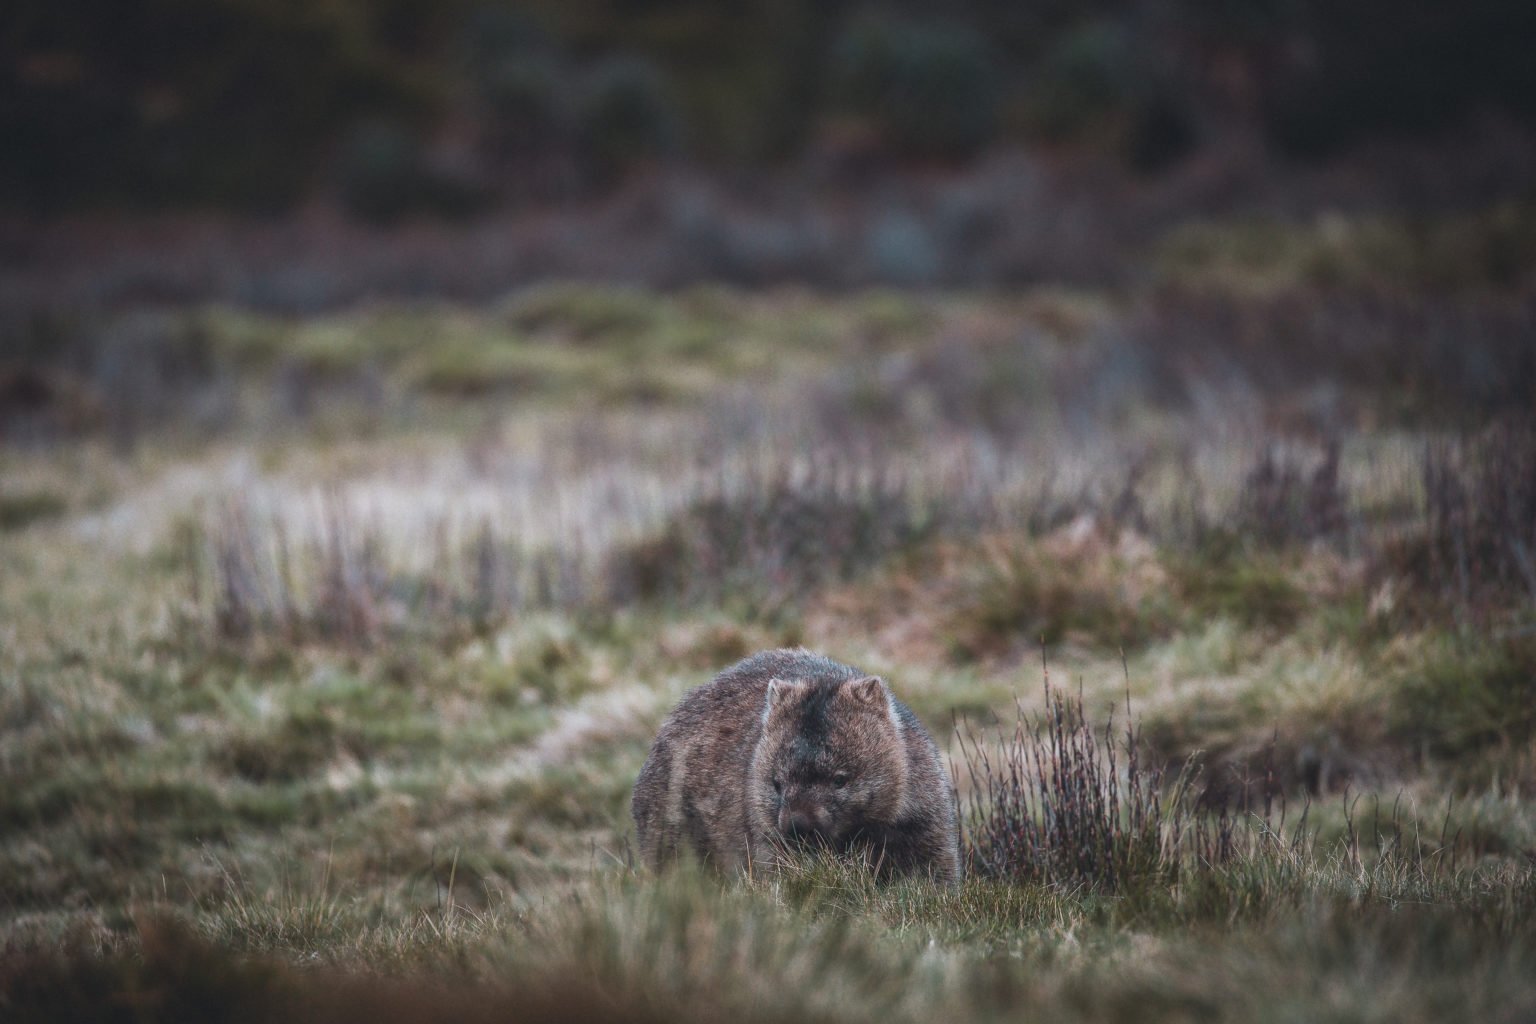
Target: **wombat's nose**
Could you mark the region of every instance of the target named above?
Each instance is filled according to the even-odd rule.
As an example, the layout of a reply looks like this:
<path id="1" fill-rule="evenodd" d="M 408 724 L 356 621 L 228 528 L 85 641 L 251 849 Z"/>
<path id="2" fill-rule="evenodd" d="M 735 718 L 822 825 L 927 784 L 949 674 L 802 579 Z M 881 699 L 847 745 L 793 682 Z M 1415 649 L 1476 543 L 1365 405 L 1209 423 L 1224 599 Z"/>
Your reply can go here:
<path id="1" fill-rule="evenodd" d="M 801 808 L 791 808 L 786 806 L 780 810 L 778 824 L 780 832 L 790 839 L 806 839 L 816 836 L 819 831 L 815 817 L 808 810 Z"/>

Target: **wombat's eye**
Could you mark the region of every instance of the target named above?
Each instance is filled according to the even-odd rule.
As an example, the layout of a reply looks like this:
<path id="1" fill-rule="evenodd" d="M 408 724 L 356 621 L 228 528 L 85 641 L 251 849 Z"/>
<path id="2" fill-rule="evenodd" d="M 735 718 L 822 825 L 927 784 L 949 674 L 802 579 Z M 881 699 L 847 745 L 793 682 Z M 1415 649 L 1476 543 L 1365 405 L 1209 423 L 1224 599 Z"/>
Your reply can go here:
<path id="1" fill-rule="evenodd" d="M 772 778 L 772 785 L 776 794 L 782 792 L 782 780 L 779 778 Z"/>
<path id="2" fill-rule="evenodd" d="M 849 775 L 843 772 L 839 772 L 833 776 L 832 783 L 834 787 L 840 789 L 846 786 L 849 781 Z"/>

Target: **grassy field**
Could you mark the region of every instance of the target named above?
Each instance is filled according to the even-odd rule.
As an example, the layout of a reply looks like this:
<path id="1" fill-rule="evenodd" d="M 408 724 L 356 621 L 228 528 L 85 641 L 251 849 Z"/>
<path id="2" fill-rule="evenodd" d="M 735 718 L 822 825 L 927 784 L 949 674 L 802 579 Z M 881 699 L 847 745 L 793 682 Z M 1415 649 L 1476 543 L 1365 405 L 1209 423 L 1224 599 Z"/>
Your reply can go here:
<path id="1" fill-rule="evenodd" d="M 294 320 L 214 307 L 143 312 L 108 323 L 101 347 L 33 375 L 49 398 L 11 416 L 0 465 L 0 1009 L 4 1019 L 741 1020 L 1531 1020 L 1536 999 L 1536 437 L 1529 422 L 1531 298 L 1475 289 L 1422 292 L 1308 282 L 1189 284 L 1212 240 L 1191 234 L 1169 260 L 1169 282 L 1137 295 L 1043 288 L 1008 295 L 531 289 L 493 307 L 389 306 Z M 884 675 L 949 750 L 970 822 L 971 877 L 954 893 L 911 883 L 881 888 L 833 863 L 748 882 L 634 870 L 628 794 L 658 723 L 682 692 L 754 649 L 798 643 Z M 1028 779 L 1029 803 L 986 781 L 1037 750 L 1062 771 Z M 1054 782 L 1095 765 L 1118 782 L 1118 809 Z"/>

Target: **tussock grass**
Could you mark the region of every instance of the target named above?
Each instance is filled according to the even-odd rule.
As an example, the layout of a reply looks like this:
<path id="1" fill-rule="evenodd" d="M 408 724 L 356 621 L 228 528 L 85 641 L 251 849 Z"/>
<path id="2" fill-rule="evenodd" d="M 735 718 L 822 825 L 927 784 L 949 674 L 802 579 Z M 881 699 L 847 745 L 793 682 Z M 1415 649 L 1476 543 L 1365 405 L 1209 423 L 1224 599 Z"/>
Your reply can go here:
<path id="1" fill-rule="evenodd" d="M 1119 738 L 1112 719 L 1096 730 L 1085 713 L 1083 699 L 1054 690 L 1046 673 L 1044 712 L 1031 718 L 1021 711 L 1013 729 L 963 730 L 960 747 L 968 783 L 964 810 L 970 871 L 980 877 L 1112 895 L 1130 906 L 1176 907 L 1186 895 L 1237 911 L 1235 902 L 1261 911 L 1271 899 L 1283 906 L 1303 888 L 1365 892 L 1389 900 L 1463 898 L 1488 879 L 1506 877 L 1501 866 L 1485 877 L 1475 864 L 1486 848 L 1464 838 L 1448 803 L 1437 830 L 1404 807 L 1401 793 L 1383 820 L 1381 798 L 1374 796 L 1362 814 L 1359 794 L 1345 790 L 1333 815 L 1305 800 L 1292 810 L 1286 796 L 1294 789 L 1275 774 L 1273 745 L 1253 764 L 1221 767 L 1243 772 L 1243 783 L 1236 789 L 1210 777 L 1213 768 L 1196 755 L 1179 767 L 1155 760 L 1132 717 L 1129 696 Z"/>
<path id="2" fill-rule="evenodd" d="M 971 784 L 966 810 L 970 870 L 987 877 L 1035 882 L 1055 881 L 1111 890 L 1144 882 L 1142 876 L 1176 876 L 1188 842 L 1193 858 L 1220 862 L 1231 858 L 1231 824 L 1222 818 L 1209 833 L 1205 819 L 1188 813 L 1188 779 L 1180 778 L 1166 795 L 1162 769 L 1141 767 L 1143 752 L 1133 724 L 1127 724 L 1123 753 L 1126 763 L 1123 779 L 1118 767 L 1116 745 L 1108 725 L 1102 741 L 1087 722 L 1080 697 L 1074 701 L 1052 690 L 1046 674 L 1044 717 L 1033 722 L 1019 721 L 995 754 L 971 733 L 969 749 L 962 747 Z"/>

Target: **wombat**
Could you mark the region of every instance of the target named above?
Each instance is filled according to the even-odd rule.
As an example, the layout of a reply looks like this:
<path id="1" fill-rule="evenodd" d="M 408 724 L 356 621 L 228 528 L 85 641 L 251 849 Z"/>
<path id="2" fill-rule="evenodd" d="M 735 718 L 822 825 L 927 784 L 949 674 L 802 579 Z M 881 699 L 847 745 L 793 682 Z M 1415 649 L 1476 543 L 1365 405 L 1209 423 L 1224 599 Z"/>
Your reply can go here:
<path id="1" fill-rule="evenodd" d="M 746 871 L 783 865 L 799 851 L 818 847 L 859 859 L 880 877 L 912 873 L 956 885 L 962 873 L 956 800 L 944 762 L 931 736 L 881 679 L 800 648 L 756 653 L 686 695 L 664 722 L 634 787 L 632 810 L 643 860 L 654 869 L 687 852 L 720 869 Z"/>

